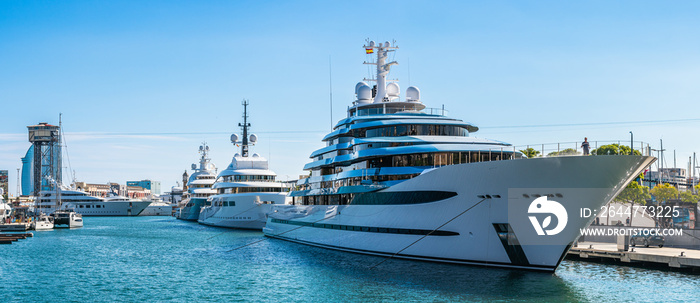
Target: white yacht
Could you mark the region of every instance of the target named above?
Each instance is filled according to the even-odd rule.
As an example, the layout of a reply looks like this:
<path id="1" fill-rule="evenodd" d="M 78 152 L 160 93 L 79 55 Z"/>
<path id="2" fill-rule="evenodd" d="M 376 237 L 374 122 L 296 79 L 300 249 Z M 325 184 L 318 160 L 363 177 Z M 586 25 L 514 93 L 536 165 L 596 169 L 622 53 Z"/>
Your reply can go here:
<path id="1" fill-rule="evenodd" d="M 150 201 L 136 200 L 121 196 L 112 193 L 103 198 L 91 196 L 82 191 L 61 186 L 59 192 L 61 203 L 61 210 L 71 209 L 77 213 L 86 216 L 137 216 L 151 203 Z M 57 191 L 53 190 L 49 191 L 42 191 L 36 199 L 37 207 L 37 211 L 49 214 L 53 213 L 56 209 L 57 201 Z"/>
<path id="2" fill-rule="evenodd" d="M 154 195 L 151 195 L 149 199 L 151 202 L 147 208 L 138 215 L 141 216 L 172 216 L 174 207 L 178 204 L 173 204 L 164 202 L 161 198 Z"/>
<path id="3" fill-rule="evenodd" d="M 387 55 L 399 48 L 389 43 L 372 43 L 363 46 L 367 53 L 376 53 L 376 79 L 364 79 L 377 82 L 373 88 L 363 81 L 355 85 L 356 100 L 348 109 L 348 113 L 323 140 L 327 146 L 311 153 L 312 161 L 305 166 L 311 176 L 297 182 L 298 189 L 289 193 L 294 199 L 294 206 L 274 208 L 263 231 L 266 236 L 325 248 L 394 258 L 547 271 L 554 271 L 579 235 L 581 229 L 589 225 L 595 216 L 583 217 L 579 215 L 582 208 L 598 209 L 610 201 L 656 158 L 645 156 L 578 156 L 526 159 L 508 143 L 469 137 L 479 128 L 461 120 L 448 117 L 443 109 L 429 109 L 422 103 L 418 87 L 408 87 L 405 98 L 399 96 L 399 85 L 386 79 L 393 62 L 386 63 Z"/>
<path id="4" fill-rule="evenodd" d="M 211 188 L 216 179 L 216 167 L 211 163 L 208 157 L 209 148 L 205 141 L 199 148 L 200 158 L 199 169 L 196 164 L 192 164 L 192 168 L 195 172 L 190 176 L 187 182 L 187 189 L 183 194 L 181 204 L 182 206 L 176 214 L 176 218 L 189 221 L 198 221 L 200 210 L 203 206 L 209 205 L 208 198 L 217 192 Z"/>
<path id="5" fill-rule="evenodd" d="M 236 134 L 231 136 L 231 140 L 234 145 L 241 145 L 241 154 L 235 154 L 230 165 L 219 174 L 213 187 L 218 193 L 210 198 L 211 205 L 201 208 L 198 223 L 206 225 L 231 228 L 260 230 L 264 227 L 272 205 L 287 204 L 291 202 L 291 198 L 287 196 L 289 188 L 286 184 L 275 181 L 276 174 L 268 168 L 268 160 L 257 154 L 249 155 L 248 147 L 257 141 L 257 137 L 252 133 L 248 139 L 248 129 L 250 125 L 247 121 L 247 101 L 243 101 L 244 111 L 243 117 L 244 121 L 241 125 L 243 130 L 243 136 L 240 143 Z"/>

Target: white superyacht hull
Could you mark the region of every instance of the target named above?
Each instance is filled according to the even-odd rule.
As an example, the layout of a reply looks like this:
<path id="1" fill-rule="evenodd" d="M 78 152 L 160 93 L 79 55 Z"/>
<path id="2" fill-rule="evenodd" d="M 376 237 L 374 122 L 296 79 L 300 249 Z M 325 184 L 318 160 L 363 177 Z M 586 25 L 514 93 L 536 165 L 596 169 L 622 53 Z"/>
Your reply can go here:
<path id="1" fill-rule="evenodd" d="M 207 204 L 207 198 L 192 198 L 186 201 L 183 201 L 185 205 L 181 208 L 179 210 L 176 214 L 176 218 L 179 219 L 189 221 L 197 221 L 200 215 L 201 208 Z"/>
<path id="2" fill-rule="evenodd" d="M 142 211 L 139 215 L 140 216 L 171 216 L 173 213 L 173 206 L 170 204 L 159 202 L 161 203 L 152 203 Z"/>
<path id="3" fill-rule="evenodd" d="M 611 200 L 646 167 L 654 161 L 654 157 L 628 156 L 590 156 L 508 160 L 446 166 L 432 170 L 414 178 L 369 195 L 349 205 L 323 205 L 295 206 L 273 210 L 263 231 L 266 236 L 337 250 L 407 259 L 549 271 L 554 271 L 579 235 L 580 229 L 586 227 L 596 216 L 580 217 L 580 208 L 597 209 Z M 552 235 L 540 235 L 530 216 L 536 217 L 542 228 L 546 228 L 551 219 L 545 219 L 530 207 L 539 196 L 546 196 L 562 205 L 568 215 L 563 229 Z M 561 217 L 557 215 L 556 225 L 558 229 Z"/>
<path id="4" fill-rule="evenodd" d="M 107 201 L 85 202 L 63 202 L 63 209 L 72 209 L 83 216 L 137 216 L 152 203 L 149 201 L 133 200 L 135 201 Z M 42 209 L 43 212 L 50 213 L 56 209 L 54 207 L 49 209 Z"/>
<path id="5" fill-rule="evenodd" d="M 285 191 L 278 193 L 250 193 L 228 194 L 217 195 L 212 198 L 212 206 L 201 210 L 198 223 L 205 225 L 229 228 L 242 229 L 261 230 L 265 225 L 267 221 L 267 216 L 270 212 L 273 205 L 282 205 L 291 200 Z M 217 202 L 226 202 L 229 206 L 214 206 Z M 230 206 L 231 201 L 236 203 Z"/>

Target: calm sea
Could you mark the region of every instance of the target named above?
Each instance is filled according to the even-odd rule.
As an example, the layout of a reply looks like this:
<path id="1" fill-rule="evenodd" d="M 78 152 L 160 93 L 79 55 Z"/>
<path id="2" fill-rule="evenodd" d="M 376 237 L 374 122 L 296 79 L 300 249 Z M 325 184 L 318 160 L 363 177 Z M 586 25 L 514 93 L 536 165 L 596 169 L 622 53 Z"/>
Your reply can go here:
<path id="1" fill-rule="evenodd" d="M 700 276 L 661 271 L 573 261 L 564 261 L 555 274 L 551 274 L 395 260 L 390 260 L 373 269 L 383 258 L 333 251 L 270 239 L 239 249 L 233 249 L 265 238 L 260 232 L 238 231 L 203 226 L 166 217 L 99 218 L 87 217 L 83 228 L 70 230 L 35 231 L 35 237 L 0 246 L 0 296 L 3 302 L 158 302 L 162 301 L 175 302 L 414 302 L 533 301 L 556 302 L 587 301 L 640 301 L 659 302 L 700 300 Z"/>

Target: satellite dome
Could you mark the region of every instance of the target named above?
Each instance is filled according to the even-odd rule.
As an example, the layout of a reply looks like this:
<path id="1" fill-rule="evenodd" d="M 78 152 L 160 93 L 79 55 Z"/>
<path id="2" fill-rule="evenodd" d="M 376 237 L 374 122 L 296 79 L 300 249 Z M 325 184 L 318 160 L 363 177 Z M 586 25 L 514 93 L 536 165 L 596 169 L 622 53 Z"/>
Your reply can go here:
<path id="1" fill-rule="evenodd" d="M 372 90 L 368 85 L 364 85 L 359 87 L 358 92 L 358 103 L 363 104 L 370 103 L 372 98 Z"/>
<path id="2" fill-rule="evenodd" d="M 374 41 L 370 41 L 369 45 L 370 47 L 374 47 L 375 46 L 375 42 Z"/>
<path id="3" fill-rule="evenodd" d="M 358 82 L 356 85 L 355 89 L 355 93 L 356 95 L 359 94 L 359 88 L 364 85 L 365 86 L 369 86 L 366 82 L 362 81 L 363 82 Z"/>
<path id="4" fill-rule="evenodd" d="M 199 149 L 200 151 L 204 150 L 204 147 L 200 145 Z"/>
<path id="5" fill-rule="evenodd" d="M 251 156 L 254 157 L 256 158 L 261 156 L 257 153 L 255 153 Z"/>
<path id="6" fill-rule="evenodd" d="M 238 140 L 238 135 L 236 134 L 232 134 L 230 138 L 232 143 L 236 143 Z"/>
<path id="7" fill-rule="evenodd" d="M 191 164 L 191 169 L 194 170 L 196 169 L 196 164 Z"/>
<path id="8" fill-rule="evenodd" d="M 387 40 L 384 44 L 384 46 L 388 48 L 389 46 L 390 48 L 390 44 Z"/>
<path id="9" fill-rule="evenodd" d="M 251 134 L 249 138 L 251 143 L 253 143 L 257 142 L 258 137 L 256 136 L 258 135 L 252 134 Z"/>
<path id="10" fill-rule="evenodd" d="M 386 88 L 387 90 L 387 94 L 390 98 L 394 97 L 398 97 L 400 93 L 400 88 L 398 84 L 393 82 L 387 84 Z"/>
<path id="11" fill-rule="evenodd" d="M 406 95 L 406 100 L 410 102 L 420 102 L 420 91 L 417 87 L 413 86 L 411 86 L 407 88 Z"/>

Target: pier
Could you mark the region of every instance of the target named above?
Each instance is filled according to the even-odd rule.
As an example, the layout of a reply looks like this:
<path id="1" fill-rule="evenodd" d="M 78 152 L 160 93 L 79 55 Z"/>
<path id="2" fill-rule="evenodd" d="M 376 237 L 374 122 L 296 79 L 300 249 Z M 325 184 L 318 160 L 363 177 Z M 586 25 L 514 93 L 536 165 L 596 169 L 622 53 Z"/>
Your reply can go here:
<path id="1" fill-rule="evenodd" d="M 25 239 L 29 237 L 33 237 L 33 233 L 0 233 L 0 244 L 12 244 L 12 243 L 21 239 Z"/>
<path id="2" fill-rule="evenodd" d="M 700 273 L 700 250 L 684 248 L 656 247 L 630 247 L 629 251 L 618 251 L 617 244 L 613 243 L 589 242 L 580 242 L 577 247 L 572 247 L 568 253 L 567 258 L 577 260 L 584 260 L 608 262 L 612 262 L 619 265 L 649 267 L 662 268 L 680 271 L 689 271 L 695 273 Z"/>

